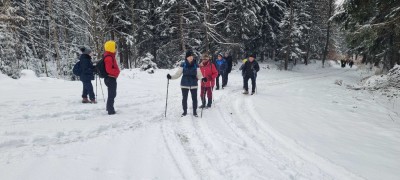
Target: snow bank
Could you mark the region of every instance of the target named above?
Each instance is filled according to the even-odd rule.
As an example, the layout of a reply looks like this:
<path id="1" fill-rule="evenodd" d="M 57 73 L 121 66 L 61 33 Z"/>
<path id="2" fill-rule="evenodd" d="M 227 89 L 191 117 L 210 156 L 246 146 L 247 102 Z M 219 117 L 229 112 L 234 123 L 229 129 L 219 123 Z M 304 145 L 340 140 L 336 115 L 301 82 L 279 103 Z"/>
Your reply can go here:
<path id="1" fill-rule="evenodd" d="M 21 79 L 37 79 L 37 77 L 34 71 L 25 69 L 26 70 L 22 70 L 21 73 Z"/>
<path id="2" fill-rule="evenodd" d="M 6 75 L 5 75 L 0 72 L 0 80 L 11 79 Z"/>

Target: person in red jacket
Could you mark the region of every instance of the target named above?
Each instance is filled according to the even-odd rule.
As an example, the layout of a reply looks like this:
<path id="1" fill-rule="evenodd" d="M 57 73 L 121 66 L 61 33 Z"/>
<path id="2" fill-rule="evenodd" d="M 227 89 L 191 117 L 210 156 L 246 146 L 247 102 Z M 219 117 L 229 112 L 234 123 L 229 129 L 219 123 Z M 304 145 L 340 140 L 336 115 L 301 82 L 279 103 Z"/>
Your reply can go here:
<path id="1" fill-rule="evenodd" d="M 105 85 L 108 87 L 108 97 L 107 101 L 106 110 L 107 110 L 109 115 L 112 115 L 116 113 L 114 107 L 115 98 L 117 94 L 117 83 L 116 79 L 118 78 L 120 71 L 115 57 L 116 51 L 116 42 L 114 41 L 107 41 L 104 46 L 105 51 L 104 56 L 104 60 L 106 72 L 107 72 L 108 76 L 104 78 Z"/>
<path id="2" fill-rule="evenodd" d="M 207 78 L 207 80 L 206 82 L 202 81 L 201 84 L 201 90 L 200 97 L 201 95 L 202 104 L 200 107 L 200 108 L 204 108 L 206 103 L 205 94 L 207 93 L 208 100 L 207 107 L 211 107 L 212 101 L 212 88 L 213 88 L 215 84 L 215 80 L 218 75 L 218 72 L 214 64 L 210 62 L 210 58 L 208 54 L 203 54 L 201 58 L 203 60 L 202 61 L 199 65 L 201 73 L 202 73 L 203 77 Z"/>

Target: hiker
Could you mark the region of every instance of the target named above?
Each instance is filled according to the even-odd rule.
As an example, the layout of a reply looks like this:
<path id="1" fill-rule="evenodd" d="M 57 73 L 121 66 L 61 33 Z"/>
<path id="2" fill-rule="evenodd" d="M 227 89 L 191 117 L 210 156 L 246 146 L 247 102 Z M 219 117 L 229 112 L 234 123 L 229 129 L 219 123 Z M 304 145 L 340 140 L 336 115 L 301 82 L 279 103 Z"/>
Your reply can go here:
<path id="1" fill-rule="evenodd" d="M 354 61 L 352 60 L 350 60 L 349 63 L 350 68 L 352 68 L 353 64 L 354 66 Z"/>
<path id="2" fill-rule="evenodd" d="M 225 59 L 223 59 L 223 55 L 220 53 L 219 53 L 216 60 L 215 61 L 215 65 L 217 69 L 218 73 L 218 75 L 216 79 L 216 90 L 219 90 L 220 85 L 219 81 L 219 77 L 221 76 L 223 80 L 222 81 L 222 90 L 225 87 L 224 82 L 224 76 L 226 72 L 227 68 L 227 64 Z"/>
<path id="3" fill-rule="evenodd" d="M 201 108 L 203 108 L 207 107 L 207 108 L 211 107 L 212 103 L 212 90 L 215 84 L 215 79 L 218 75 L 218 73 L 214 64 L 212 63 L 211 63 L 209 55 L 204 53 L 201 58 L 202 62 L 199 64 L 200 70 L 202 74 L 203 77 L 207 78 L 207 81 L 205 82 L 201 82 L 201 91 L 200 95 L 202 103 L 203 104 L 199 107 Z M 205 96 L 207 92 L 207 94 L 208 102 L 206 107 L 206 100 Z"/>
<path id="4" fill-rule="evenodd" d="M 108 75 L 104 78 L 104 82 L 108 89 L 108 95 L 106 109 L 109 115 L 117 114 L 114 107 L 114 104 L 117 93 L 117 79 L 120 73 L 120 69 L 119 68 L 115 57 L 117 48 L 116 46 L 116 42 L 114 41 L 107 41 L 104 46 L 105 54 L 104 52 L 103 58 L 104 56 L 105 69 Z"/>
<path id="5" fill-rule="evenodd" d="M 252 85 L 252 90 L 251 95 L 255 94 L 256 82 L 257 73 L 260 69 L 258 62 L 255 60 L 256 56 L 257 55 L 253 54 L 249 56 L 248 61 L 246 61 L 243 67 L 242 71 L 245 77 L 244 78 L 244 90 L 243 94 L 249 94 L 248 89 L 248 80 L 251 79 Z"/>
<path id="6" fill-rule="evenodd" d="M 226 52 L 225 55 L 225 57 L 224 57 L 226 61 L 227 65 L 227 68 L 223 78 L 223 82 L 222 86 L 225 87 L 227 86 L 228 81 L 229 77 L 228 77 L 232 70 L 232 62 L 233 64 L 232 56 L 228 54 L 230 53 Z"/>
<path id="7" fill-rule="evenodd" d="M 94 78 L 94 68 L 91 55 L 92 55 L 92 50 L 88 47 L 81 47 L 80 49 L 82 53 L 79 58 L 80 62 L 80 80 L 82 81 L 83 85 L 82 99 L 82 103 L 97 103 L 96 101 L 92 83 L 90 82 L 95 79 Z M 88 100 L 88 96 L 89 94 L 89 98 Z"/>
<path id="8" fill-rule="evenodd" d="M 244 86 L 245 76 L 245 71 L 243 69 L 245 64 L 248 60 L 247 59 L 243 59 L 242 62 L 242 64 L 240 68 L 238 69 L 242 71 L 243 85 L 243 90 L 245 90 L 245 84 Z"/>
<path id="9" fill-rule="evenodd" d="M 198 80 L 202 80 L 203 82 L 207 82 L 207 78 L 203 78 L 203 77 L 198 66 L 194 60 L 194 53 L 190 50 L 186 52 L 186 53 L 184 62 L 180 65 L 179 69 L 176 71 L 174 75 L 167 74 L 167 78 L 170 79 L 177 79 L 182 76 L 181 81 L 182 100 L 182 104 L 183 110 L 182 117 L 187 115 L 187 102 L 189 91 L 190 91 L 192 98 L 193 112 L 193 116 L 198 117 L 197 112 L 197 96 Z"/>

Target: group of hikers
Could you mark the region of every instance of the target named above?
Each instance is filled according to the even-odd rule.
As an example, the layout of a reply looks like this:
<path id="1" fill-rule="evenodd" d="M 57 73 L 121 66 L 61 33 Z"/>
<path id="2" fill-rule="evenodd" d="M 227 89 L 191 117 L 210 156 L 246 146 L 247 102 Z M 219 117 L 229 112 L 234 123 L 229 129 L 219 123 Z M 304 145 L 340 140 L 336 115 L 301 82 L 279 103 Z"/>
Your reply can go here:
<path id="1" fill-rule="evenodd" d="M 115 57 L 117 49 L 116 42 L 114 41 L 107 41 L 104 45 L 104 50 L 103 61 L 98 63 L 104 63 L 104 70 L 96 69 L 98 66 L 93 65 L 92 58 L 92 50 L 88 47 L 84 47 L 80 48 L 81 52 L 78 63 L 79 67 L 76 73 L 73 74 L 79 75 L 80 79 L 83 84 L 82 103 L 97 103 L 91 81 L 95 79 L 95 73 L 98 74 L 98 71 L 103 71 L 107 74 L 104 78 L 104 82 L 108 89 L 108 96 L 107 100 L 106 109 L 109 115 L 117 114 L 114 108 L 114 101 L 116 97 L 117 93 L 117 79 L 119 75 L 120 71 L 118 64 Z"/>
<path id="2" fill-rule="evenodd" d="M 348 65 L 350 66 L 351 69 L 354 64 L 354 61 L 349 59 L 345 60 L 347 59 L 341 59 L 340 61 L 342 69 L 343 68 L 347 67 L 345 66 Z"/>
<path id="3" fill-rule="evenodd" d="M 187 104 L 189 90 L 192 98 L 193 116 L 198 117 L 197 111 L 198 103 L 197 98 L 198 80 L 201 80 L 200 95 L 202 105 L 198 108 L 210 108 L 212 104 L 214 86 L 216 86 L 215 90 L 219 90 L 219 77 L 222 76 L 222 90 L 227 85 L 228 79 L 228 75 L 232 69 L 232 58 L 230 62 L 225 59 L 221 53 L 219 53 L 216 60 L 212 63 L 208 54 L 204 52 L 201 56 L 201 62 L 197 64 L 194 60 L 194 55 L 192 51 L 186 51 L 185 60 L 181 64 L 178 69 L 173 75 L 167 74 L 167 79 L 177 79 L 181 76 L 182 105 L 183 111 L 182 116 L 186 116 L 188 107 Z M 250 55 L 247 61 L 246 59 L 241 67 L 243 78 L 243 86 L 244 90 L 243 94 L 249 94 L 248 89 L 248 80 L 252 79 L 252 96 L 255 92 L 257 72 L 261 69 L 255 59 L 255 55 Z M 206 93 L 207 95 L 207 102 L 206 99 Z M 230 57 L 226 55 L 225 57 Z"/>
<path id="4" fill-rule="evenodd" d="M 195 60 L 193 51 L 190 50 L 185 53 L 185 59 L 174 74 L 167 74 L 167 80 L 181 78 L 182 104 L 183 111 L 182 116 L 186 116 L 188 107 L 187 102 L 189 91 L 192 99 L 193 112 L 193 116 L 198 117 L 197 111 L 198 103 L 197 99 L 198 81 L 200 80 L 201 91 L 200 89 L 201 104 L 198 108 L 210 108 L 213 101 L 213 89 L 218 90 L 227 86 L 229 73 L 231 73 L 233 64 L 232 57 L 226 52 L 224 57 L 222 53 L 218 53 L 216 59 L 212 62 L 210 55 L 206 53 L 202 53 L 199 64 Z M 106 109 L 109 115 L 117 114 L 114 108 L 114 100 L 117 94 L 117 81 L 120 71 L 115 57 L 117 49 L 115 41 L 107 41 L 104 45 L 104 50 L 103 59 L 94 65 L 92 61 L 92 50 L 87 47 L 80 48 L 81 54 L 77 63 L 79 66 L 78 70 L 73 70 L 75 74 L 79 76 L 83 84 L 82 103 L 97 103 L 93 88 L 92 82 L 95 78 L 95 74 L 102 74 L 102 69 L 104 69 L 103 78 L 108 90 L 108 95 Z M 249 94 L 248 81 L 251 79 L 252 84 L 251 95 L 255 94 L 257 73 L 260 69 L 259 64 L 255 60 L 256 56 L 252 53 L 248 58 L 243 60 L 243 64 L 240 68 L 243 78 L 243 94 Z M 220 87 L 220 76 L 222 80 Z M 97 78 L 96 85 L 97 87 Z"/>

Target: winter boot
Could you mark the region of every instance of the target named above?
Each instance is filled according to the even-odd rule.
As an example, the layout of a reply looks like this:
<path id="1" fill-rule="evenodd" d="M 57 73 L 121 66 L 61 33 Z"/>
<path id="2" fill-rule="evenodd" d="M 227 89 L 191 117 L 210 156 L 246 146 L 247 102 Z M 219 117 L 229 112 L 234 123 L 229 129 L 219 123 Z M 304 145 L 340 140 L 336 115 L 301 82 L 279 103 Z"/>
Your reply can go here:
<path id="1" fill-rule="evenodd" d="M 83 98 L 82 101 L 82 103 L 90 103 L 90 100 L 89 102 L 88 98 Z"/>
<path id="2" fill-rule="evenodd" d="M 187 110 L 184 110 L 184 111 L 181 116 L 182 117 L 186 116 L 187 114 Z"/>
<path id="3" fill-rule="evenodd" d="M 203 98 L 202 99 L 202 105 L 198 107 L 200 108 L 204 108 L 206 103 L 205 101 L 205 97 Z"/>
<path id="4" fill-rule="evenodd" d="M 108 111 L 108 115 L 113 115 L 117 113 L 114 111 Z"/>
<path id="5" fill-rule="evenodd" d="M 251 94 L 252 95 L 256 94 L 255 93 L 254 90 Z"/>
<path id="6" fill-rule="evenodd" d="M 208 98 L 207 108 L 210 108 L 212 104 L 212 98 Z"/>
<path id="7" fill-rule="evenodd" d="M 242 93 L 244 94 L 248 94 L 250 93 L 246 90 Z"/>
<path id="8" fill-rule="evenodd" d="M 89 103 L 96 104 L 97 104 L 97 101 L 94 99 L 89 101 L 91 102 Z"/>
<path id="9" fill-rule="evenodd" d="M 193 109 L 193 115 L 194 117 L 198 117 L 197 112 L 197 110 L 195 109 Z"/>

